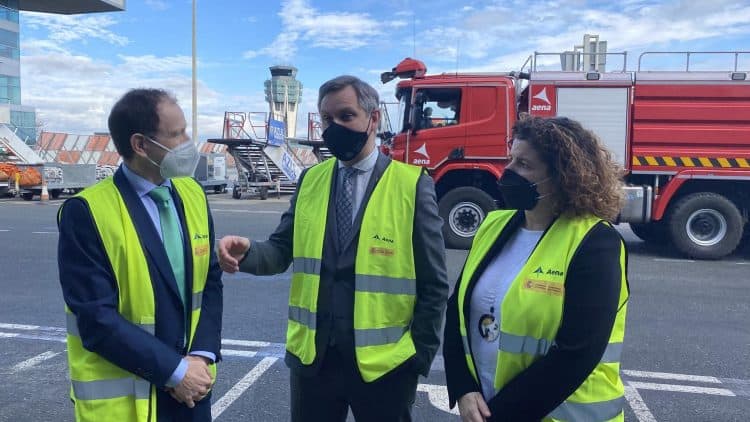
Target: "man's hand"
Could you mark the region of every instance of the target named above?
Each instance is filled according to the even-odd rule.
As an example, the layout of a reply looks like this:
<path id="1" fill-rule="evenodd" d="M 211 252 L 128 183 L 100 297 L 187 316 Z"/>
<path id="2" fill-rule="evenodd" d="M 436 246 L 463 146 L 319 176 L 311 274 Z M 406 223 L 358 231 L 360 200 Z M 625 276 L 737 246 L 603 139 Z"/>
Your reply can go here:
<path id="1" fill-rule="evenodd" d="M 195 407 L 195 402 L 204 398 L 207 394 L 212 385 L 212 379 L 205 358 L 197 356 L 187 356 L 188 368 L 184 377 L 180 383 L 174 389 L 168 390 L 171 396 L 176 400 L 191 408 Z"/>
<path id="2" fill-rule="evenodd" d="M 460 414 L 462 422 L 483 422 L 491 416 L 489 409 L 481 393 L 477 392 L 471 392 L 466 394 L 459 399 L 458 404 Z"/>
<path id="3" fill-rule="evenodd" d="M 225 236 L 219 241 L 218 250 L 218 256 L 221 269 L 228 273 L 234 273 L 239 271 L 239 262 L 250 247 L 250 241 L 248 238 L 236 236 Z"/>

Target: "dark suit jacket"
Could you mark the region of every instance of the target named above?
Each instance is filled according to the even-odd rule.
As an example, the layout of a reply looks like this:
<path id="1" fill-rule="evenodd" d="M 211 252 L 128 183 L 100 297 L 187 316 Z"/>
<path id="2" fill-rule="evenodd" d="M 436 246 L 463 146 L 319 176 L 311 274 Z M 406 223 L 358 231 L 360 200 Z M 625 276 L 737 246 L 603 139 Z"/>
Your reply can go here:
<path id="1" fill-rule="evenodd" d="M 287 352 L 286 361 L 291 369 L 305 375 L 317 374 L 328 344 L 336 344 L 342 352 L 353 358 L 354 348 L 352 319 L 354 302 L 354 265 L 363 213 L 373 191 L 391 160 L 383 154 L 379 154 L 354 224 L 355 233 L 349 245 L 339 245 L 336 234 L 335 203 L 338 165 L 334 171 L 328 208 L 329 214 L 325 230 L 316 326 L 316 359 L 311 365 L 305 366 L 294 356 Z M 417 182 L 416 206 L 413 231 L 413 244 L 416 274 L 417 296 L 411 329 L 417 355 L 405 364 L 418 373 L 426 376 L 440 343 L 439 333 L 448 293 L 444 246 L 433 181 L 424 173 Z M 294 215 L 297 193 L 295 192 L 288 209 L 282 216 L 279 226 L 266 242 L 253 242 L 247 256 L 241 263 L 240 270 L 259 275 L 268 275 L 280 273 L 286 270 L 292 262 L 292 254 Z M 305 172 L 297 184 L 301 187 Z"/>
<path id="2" fill-rule="evenodd" d="M 118 170 L 114 176 L 114 182 L 121 193 L 140 238 L 151 277 L 156 306 L 155 337 L 123 318 L 117 311 L 118 291 L 114 274 L 86 203 L 81 198 L 71 198 L 64 203 L 61 209 L 59 226 L 58 265 L 64 300 L 75 315 L 83 345 L 88 350 L 98 354 L 119 367 L 149 381 L 157 387 L 160 403 L 167 399 L 177 403 L 161 391 L 183 356 L 189 352 L 184 343 L 186 328 L 183 306 L 166 252 L 155 228 L 140 200 L 122 171 Z M 222 290 L 221 271 L 216 256 L 212 254 L 201 308 L 201 317 L 198 323 L 191 350 L 212 351 L 220 360 L 220 347 L 222 312 Z M 192 255 L 187 242 L 185 246 L 187 291 L 192 291 Z M 183 228 L 183 238 L 188 239 L 183 203 L 174 190 L 173 197 Z M 210 245 L 215 244 L 213 223 L 209 209 Z M 201 403 L 207 403 L 210 421 L 210 402 L 204 399 Z"/>

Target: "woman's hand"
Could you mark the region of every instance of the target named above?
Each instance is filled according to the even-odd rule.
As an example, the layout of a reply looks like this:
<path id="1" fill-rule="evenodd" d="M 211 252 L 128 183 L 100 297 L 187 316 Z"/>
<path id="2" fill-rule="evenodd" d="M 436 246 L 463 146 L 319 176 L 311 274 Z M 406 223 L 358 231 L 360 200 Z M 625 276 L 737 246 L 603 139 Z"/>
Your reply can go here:
<path id="1" fill-rule="evenodd" d="M 463 422 L 485 422 L 491 415 L 488 407 L 481 393 L 477 392 L 471 392 L 466 394 L 459 399 L 458 404 L 460 415 Z"/>

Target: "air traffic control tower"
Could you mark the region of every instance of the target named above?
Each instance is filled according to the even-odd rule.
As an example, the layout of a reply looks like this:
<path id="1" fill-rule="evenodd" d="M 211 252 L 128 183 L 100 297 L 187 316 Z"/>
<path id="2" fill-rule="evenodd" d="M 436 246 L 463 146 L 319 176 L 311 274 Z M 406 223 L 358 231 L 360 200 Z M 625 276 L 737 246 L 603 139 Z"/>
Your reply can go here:
<path id="1" fill-rule="evenodd" d="M 302 83 L 296 80 L 297 67 L 280 65 L 270 67 L 271 79 L 265 81 L 265 88 L 266 100 L 269 105 L 269 109 L 271 118 L 282 121 L 285 123 L 287 137 L 294 138 L 296 134 L 297 114 L 302 92 Z"/>

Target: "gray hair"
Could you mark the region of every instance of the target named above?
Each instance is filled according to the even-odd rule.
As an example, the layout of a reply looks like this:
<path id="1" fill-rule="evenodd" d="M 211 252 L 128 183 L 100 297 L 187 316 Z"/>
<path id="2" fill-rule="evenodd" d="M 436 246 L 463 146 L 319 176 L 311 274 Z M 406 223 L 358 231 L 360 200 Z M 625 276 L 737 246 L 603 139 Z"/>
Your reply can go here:
<path id="1" fill-rule="evenodd" d="M 379 108 L 379 96 L 376 90 L 371 86 L 357 77 L 348 75 L 342 75 L 325 82 L 319 89 L 318 103 L 317 104 L 319 110 L 323 98 L 328 94 L 339 91 L 349 86 L 353 88 L 357 96 L 360 107 L 369 113 Z"/>

